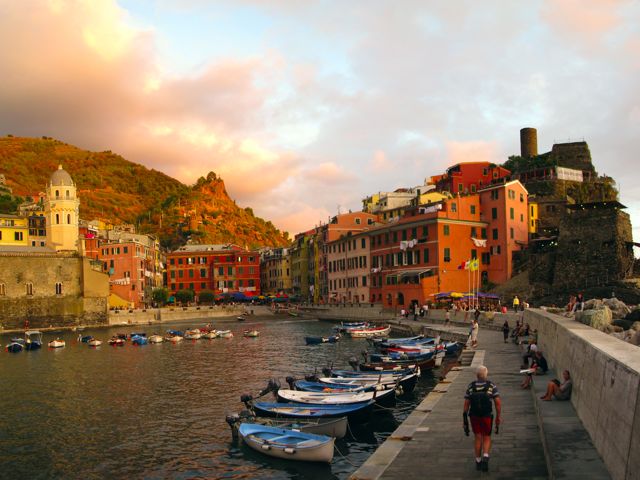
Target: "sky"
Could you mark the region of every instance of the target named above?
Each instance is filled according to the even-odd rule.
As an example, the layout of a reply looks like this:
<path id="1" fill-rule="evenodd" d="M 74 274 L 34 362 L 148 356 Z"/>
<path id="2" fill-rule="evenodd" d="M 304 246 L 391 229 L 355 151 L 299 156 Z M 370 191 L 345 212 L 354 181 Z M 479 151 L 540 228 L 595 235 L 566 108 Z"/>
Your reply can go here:
<path id="1" fill-rule="evenodd" d="M 640 2 L 636 0 L 346 0 L 0 0 L 0 135 L 51 136 L 89 150 L 110 150 L 190 184 L 212 170 L 222 177 L 232 198 L 292 234 L 311 228 L 337 213 L 361 209 L 361 199 L 373 193 L 415 186 L 456 162 L 485 160 L 500 163 L 519 151 L 519 129 L 537 127 L 540 153 L 550 150 L 554 142 L 587 140 L 597 172 L 614 177 L 631 215 L 636 239 L 640 238 L 640 177 L 637 158 L 640 127 Z"/>

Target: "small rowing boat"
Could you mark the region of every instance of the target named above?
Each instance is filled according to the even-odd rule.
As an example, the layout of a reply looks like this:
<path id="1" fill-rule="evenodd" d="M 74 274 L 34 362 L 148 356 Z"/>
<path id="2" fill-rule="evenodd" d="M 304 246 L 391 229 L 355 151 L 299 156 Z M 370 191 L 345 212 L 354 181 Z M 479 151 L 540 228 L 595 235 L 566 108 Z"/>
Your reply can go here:
<path id="1" fill-rule="evenodd" d="M 259 331 L 254 329 L 255 330 L 246 330 L 243 332 L 243 336 L 246 337 L 250 338 L 254 338 L 258 337 L 260 333 Z"/>
<path id="2" fill-rule="evenodd" d="M 65 347 L 66 343 L 65 341 L 58 338 L 54 340 L 53 340 L 48 343 L 48 347 L 51 348 L 61 348 Z"/>

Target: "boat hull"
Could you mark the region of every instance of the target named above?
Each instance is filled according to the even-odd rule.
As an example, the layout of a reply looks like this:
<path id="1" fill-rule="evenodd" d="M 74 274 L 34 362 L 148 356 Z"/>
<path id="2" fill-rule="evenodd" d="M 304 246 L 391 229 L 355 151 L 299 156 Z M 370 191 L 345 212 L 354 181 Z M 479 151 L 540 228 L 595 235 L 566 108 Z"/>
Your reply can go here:
<path id="1" fill-rule="evenodd" d="M 294 403 L 268 402 L 257 402 L 253 403 L 252 407 L 255 413 L 261 417 L 270 417 L 300 419 L 335 418 L 346 416 L 350 421 L 365 422 L 370 418 L 375 402 L 373 400 L 359 404 L 339 405 L 318 405 Z"/>
<path id="2" fill-rule="evenodd" d="M 330 463 L 333 459 L 335 438 L 273 427 L 249 423 L 242 423 L 239 429 L 239 433 L 245 444 L 256 451 L 272 457 L 290 460 Z"/>

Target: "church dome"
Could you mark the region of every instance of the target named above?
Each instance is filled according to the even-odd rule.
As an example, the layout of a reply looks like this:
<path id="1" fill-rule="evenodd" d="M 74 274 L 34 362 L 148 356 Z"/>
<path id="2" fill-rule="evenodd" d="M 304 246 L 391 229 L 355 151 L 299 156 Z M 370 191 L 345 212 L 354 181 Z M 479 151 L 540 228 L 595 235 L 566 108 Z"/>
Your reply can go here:
<path id="1" fill-rule="evenodd" d="M 73 181 L 71 177 L 68 172 L 63 169 L 62 165 L 59 165 L 57 170 L 51 175 L 50 180 L 50 184 L 53 186 L 75 186 Z"/>

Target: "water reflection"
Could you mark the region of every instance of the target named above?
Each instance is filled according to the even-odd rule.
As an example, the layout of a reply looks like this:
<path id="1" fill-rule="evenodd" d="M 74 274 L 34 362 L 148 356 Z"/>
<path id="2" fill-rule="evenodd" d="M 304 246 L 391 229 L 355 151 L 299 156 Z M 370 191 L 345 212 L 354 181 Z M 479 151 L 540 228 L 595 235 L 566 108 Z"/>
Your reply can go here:
<path id="1" fill-rule="evenodd" d="M 432 375 L 424 374 L 413 395 L 401 401 L 395 410 L 377 414 L 371 424 L 351 426 L 351 437 L 336 443 L 339 452 L 330 466 L 312 465 L 269 458 L 231 440 L 225 416 L 243 409 L 238 397 L 243 393 L 260 391 L 270 377 L 280 378 L 282 385 L 287 374 L 301 375 L 330 364 L 347 367 L 347 361 L 366 347 L 366 341 L 345 339 L 337 344 L 305 346 L 304 335 L 327 335 L 331 326 L 326 322 L 257 320 L 258 321 L 219 325 L 234 330 L 235 338 L 117 347 L 107 345 L 106 340 L 117 332 L 145 331 L 149 336 L 157 327 L 123 327 L 82 332 L 105 341 L 101 347 L 91 348 L 77 341 L 77 333 L 45 334 L 45 343 L 58 335 L 66 341 L 66 348 L 9 354 L 2 351 L 0 366 L 3 392 L 0 396 L 1 427 L 0 432 L 1 477 L 124 478 L 226 478 L 323 479 L 348 477 L 399 424 L 435 382 Z M 242 338 L 242 331 L 249 327 L 261 330 L 260 338 Z M 163 325 L 163 330 L 170 328 L 185 329 L 185 323 Z M 6 345 L 10 336 L 3 336 L 0 343 Z M 190 326 L 200 326 L 204 322 L 192 322 Z"/>

